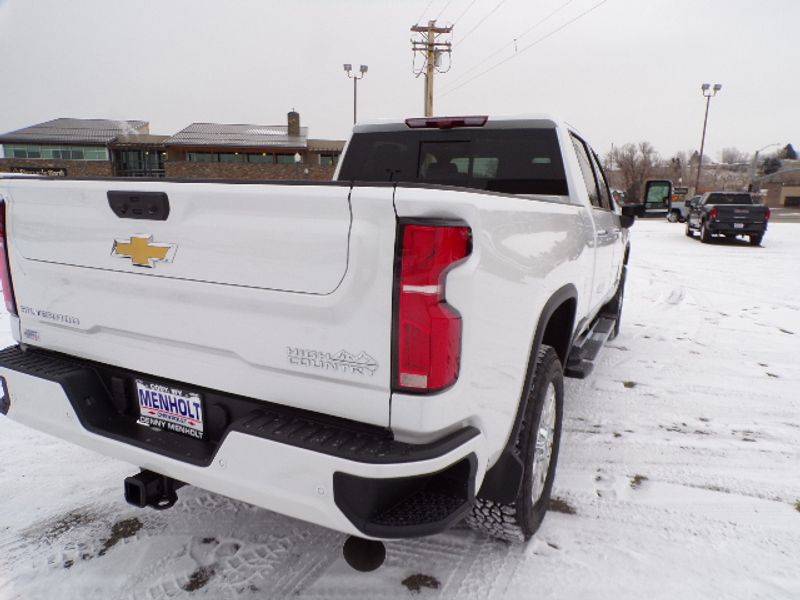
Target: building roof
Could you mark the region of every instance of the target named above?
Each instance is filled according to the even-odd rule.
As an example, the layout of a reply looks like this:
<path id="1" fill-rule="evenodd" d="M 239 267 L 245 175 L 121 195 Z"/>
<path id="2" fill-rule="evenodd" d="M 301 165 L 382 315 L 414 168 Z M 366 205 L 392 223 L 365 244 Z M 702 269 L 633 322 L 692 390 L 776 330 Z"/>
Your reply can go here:
<path id="1" fill-rule="evenodd" d="M 344 149 L 345 143 L 343 140 L 331 140 L 309 139 L 308 142 L 308 150 L 319 152 L 340 152 Z"/>
<path id="2" fill-rule="evenodd" d="M 163 147 L 165 142 L 170 136 L 164 135 L 142 134 L 126 134 L 116 137 L 109 145 L 110 147 L 115 148 L 138 147 Z"/>
<path id="3" fill-rule="evenodd" d="M 105 145 L 121 134 L 134 134 L 142 130 L 147 131 L 148 122 L 139 120 L 127 120 L 123 121 L 102 119 L 90 119 L 59 118 L 0 135 L 0 143 L 54 143 L 94 145 Z"/>
<path id="4" fill-rule="evenodd" d="M 193 123 L 170 138 L 166 142 L 166 146 L 199 146 L 218 147 L 223 146 L 240 148 L 245 147 L 270 147 L 305 148 L 307 144 L 308 127 L 300 127 L 300 136 L 288 136 L 288 125 L 276 126 L 245 124 Z"/>

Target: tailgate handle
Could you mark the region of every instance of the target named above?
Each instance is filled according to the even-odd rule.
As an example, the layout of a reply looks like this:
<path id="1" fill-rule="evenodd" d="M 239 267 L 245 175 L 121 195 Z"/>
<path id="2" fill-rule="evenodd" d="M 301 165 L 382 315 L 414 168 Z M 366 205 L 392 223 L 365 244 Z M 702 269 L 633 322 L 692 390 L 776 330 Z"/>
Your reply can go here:
<path id="1" fill-rule="evenodd" d="M 170 211 L 168 196 L 163 192 L 150 192 L 108 191 L 107 195 L 110 208 L 120 218 L 138 219 L 160 221 L 166 221 Z"/>

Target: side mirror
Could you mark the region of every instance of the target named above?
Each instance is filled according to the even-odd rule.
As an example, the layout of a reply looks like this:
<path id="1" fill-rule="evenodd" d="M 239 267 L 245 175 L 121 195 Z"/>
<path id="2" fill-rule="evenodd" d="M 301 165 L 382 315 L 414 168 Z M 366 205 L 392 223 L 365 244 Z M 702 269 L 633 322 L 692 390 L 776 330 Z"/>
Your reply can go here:
<path id="1" fill-rule="evenodd" d="M 668 180 L 651 180 L 646 182 L 644 197 L 644 202 L 646 207 L 656 210 L 669 208 L 671 199 L 673 194 L 673 189 L 672 182 Z"/>
<path id="2" fill-rule="evenodd" d="M 635 221 L 635 218 L 643 216 L 645 207 L 642 205 L 625 205 L 621 207 L 620 225 L 624 228 L 630 228 Z"/>

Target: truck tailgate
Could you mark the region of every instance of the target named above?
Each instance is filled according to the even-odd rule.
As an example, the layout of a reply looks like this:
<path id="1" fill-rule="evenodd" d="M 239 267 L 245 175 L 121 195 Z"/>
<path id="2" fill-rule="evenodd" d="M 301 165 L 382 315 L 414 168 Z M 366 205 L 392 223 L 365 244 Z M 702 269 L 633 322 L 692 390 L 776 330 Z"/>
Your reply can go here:
<path id="1" fill-rule="evenodd" d="M 395 221 L 390 188 L 351 189 L 342 185 L 289 185 L 114 181 L 3 180 L 7 206 L 11 270 L 20 318 L 21 342 L 177 381 L 340 416 L 358 415 L 364 421 L 387 426 L 389 417 L 391 299 Z M 165 221 L 119 217 L 109 206 L 107 191 L 166 193 L 170 212 Z"/>
<path id="2" fill-rule="evenodd" d="M 13 215 L 15 223 L 14 244 L 24 259 L 159 277 L 316 294 L 329 294 L 338 286 L 346 270 L 350 217 L 347 187 L 290 186 L 224 185 L 189 183 L 166 186 L 160 183 L 42 181 L 13 193 L 20 196 Z M 118 217 L 111 209 L 107 195 L 108 191 L 161 192 L 168 189 L 169 217 L 164 221 Z M 174 247 L 174 255 L 152 268 L 142 269 L 120 253 L 112 254 L 113 242 L 130 243 L 130 237 L 140 234 L 153 237 L 152 244 L 167 244 Z"/>
<path id="3" fill-rule="evenodd" d="M 761 223 L 766 221 L 766 206 L 738 205 L 721 205 L 715 205 L 719 214 L 717 221 L 724 223 Z"/>

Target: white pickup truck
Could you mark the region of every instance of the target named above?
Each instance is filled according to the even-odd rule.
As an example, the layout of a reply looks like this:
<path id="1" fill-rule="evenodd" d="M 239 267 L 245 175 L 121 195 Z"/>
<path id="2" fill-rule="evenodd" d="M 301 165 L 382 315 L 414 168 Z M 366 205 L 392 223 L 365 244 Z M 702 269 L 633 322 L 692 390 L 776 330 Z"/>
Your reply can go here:
<path id="1" fill-rule="evenodd" d="M 21 423 L 141 468 L 124 482 L 126 500 L 141 507 L 169 508 L 177 499 L 176 488 L 187 483 L 349 534 L 362 541 L 430 535 L 463 520 L 498 537 L 525 540 L 535 532 L 547 509 L 555 471 L 562 417 L 563 376 L 586 377 L 603 342 L 618 330 L 629 248 L 627 232 L 637 208 L 616 209 L 596 154 L 572 128 L 554 118 L 455 117 L 357 125 L 333 183 L 35 178 L 0 178 L 2 229 L 2 287 L 16 345 L 0 352 L 1 413 Z"/>

